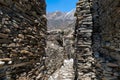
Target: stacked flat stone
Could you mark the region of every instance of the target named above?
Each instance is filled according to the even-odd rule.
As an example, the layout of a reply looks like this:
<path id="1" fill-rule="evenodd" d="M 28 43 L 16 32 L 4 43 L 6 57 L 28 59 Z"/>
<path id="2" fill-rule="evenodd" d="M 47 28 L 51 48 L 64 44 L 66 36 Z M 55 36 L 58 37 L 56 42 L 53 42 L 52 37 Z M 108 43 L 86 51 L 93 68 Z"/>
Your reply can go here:
<path id="1" fill-rule="evenodd" d="M 110 1 L 106 0 L 103 1 L 99 0 L 94 0 L 93 3 L 93 11 L 92 9 L 93 15 L 93 26 L 94 24 L 93 29 L 93 51 L 97 61 L 96 68 L 97 73 L 96 74 L 99 79 L 100 80 L 119 80 L 120 78 L 120 53 L 119 55 L 120 47 L 120 39 L 119 41 L 120 35 L 119 36 L 120 28 L 120 1 L 118 0 L 108 0 Z"/>
<path id="2" fill-rule="evenodd" d="M 44 62 L 43 58 L 45 55 L 45 49 L 44 51 L 45 45 L 45 35 L 47 30 L 46 23 L 46 13 L 45 9 L 46 5 L 44 0 L 4 0 L 0 0 L 0 61 L 4 64 L 0 64 L 0 65 L 1 70 L 5 70 L 3 72 L 4 74 L 8 68 L 10 73 L 14 79 L 21 76 L 28 76 L 28 74 L 33 77 L 31 77 L 31 79 L 35 79 L 39 72 L 40 73 L 44 73 L 43 67 L 41 71 L 40 69 L 44 66 Z M 4 76 L 0 74 L 0 79 L 2 79 L 1 76 Z M 35 67 L 34 71 L 30 69 L 34 68 Z M 7 68 L 5 67 L 3 66 L 7 66 Z M 32 71 L 30 74 L 29 73 L 31 71 Z M 24 74 L 24 75 L 22 74 L 23 72 Z M 38 70 L 37 72 L 35 71 Z M 37 65 L 36 63 L 37 61 Z"/>
<path id="3" fill-rule="evenodd" d="M 98 4 L 100 7 L 98 8 L 99 12 L 97 11 L 95 11 L 99 13 L 99 21 L 100 29 L 101 39 L 102 37 L 101 42 L 101 47 L 107 51 L 109 52 L 107 53 L 103 51 L 100 52 L 108 54 L 111 56 L 119 61 L 120 61 L 120 57 L 119 53 L 120 49 L 120 39 L 119 41 L 120 35 L 119 36 L 120 29 L 119 31 L 120 23 L 120 10 L 119 12 L 120 8 L 120 1 L 118 0 L 111 0 L 109 1 L 105 0 L 103 3 L 103 1 L 101 2 L 98 0 Z M 104 2 L 106 3 L 108 4 L 104 4 Z"/>
<path id="4" fill-rule="evenodd" d="M 75 15 L 77 18 L 75 29 L 75 33 L 76 32 L 75 36 L 77 40 L 76 39 L 77 45 L 78 45 L 82 47 L 83 46 L 84 47 L 85 46 L 90 47 L 92 40 L 91 41 L 92 27 L 92 17 L 90 9 L 90 5 L 91 3 L 87 1 L 89 0 L 82 0 L 77 3 L 77 7 Z"/>
<path id="5" fill-rule="evenodd" d="M 76 74 L 76 80 L 95 80 L 96 76 L 95 75 L 95 70 L 93 66 L 95 62 L 95 60 L 92 55 L 92 46 L 91 48 L 92 40 L 91 38 L 92 34 L 92 27 L 93 29 L 92 17 L 91 10 L 92 0 L 79 0 L 79 3 L 78 1 L 75 15 L 77 18 L 75 29 L 75 52 L 76 56 L 75 61 L 75 65 L 77 65 L 76 68 L 76 72 L 79 72 L 77 73 Z"/>

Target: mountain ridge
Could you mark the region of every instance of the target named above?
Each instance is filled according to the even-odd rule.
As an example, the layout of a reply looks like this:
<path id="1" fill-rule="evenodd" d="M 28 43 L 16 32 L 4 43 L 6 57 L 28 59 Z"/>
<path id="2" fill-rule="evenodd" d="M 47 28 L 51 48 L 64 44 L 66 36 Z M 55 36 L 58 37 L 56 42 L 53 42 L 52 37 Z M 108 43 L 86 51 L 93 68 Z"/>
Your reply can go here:
<path id="1" fill-rule="evenodd" d="M 74 17 L 75 9 L 70 10 L 72 11 L 67 12 L 63 12 L 59 11 L 51 12 L 47 13 L 48 24 L 47 22 L 48 29 L 63 29 L 71 27 L 72 27 L 74 26 L 69 26 L 71 23 L 75 23 L 76 18 Z"/>

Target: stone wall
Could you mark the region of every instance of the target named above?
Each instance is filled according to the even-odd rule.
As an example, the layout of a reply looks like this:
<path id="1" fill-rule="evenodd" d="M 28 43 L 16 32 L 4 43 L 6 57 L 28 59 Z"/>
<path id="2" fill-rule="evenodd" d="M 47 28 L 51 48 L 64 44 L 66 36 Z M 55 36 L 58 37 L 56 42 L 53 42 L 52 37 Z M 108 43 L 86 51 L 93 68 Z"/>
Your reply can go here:
<path id="1" fill-rule="evenodd" d="M 85 77 L 86 80 L 90 80 L 95 77 L 98 80 L 119 80 L 120 78 L 120 53 L 120 39 L 119 41 L 120 35 L 119 36 L 120 28 L 120 1 L 118 0 L 102 0 L 104 1 L 98 0 L 79 0 L 79 3 L 78 1 L 76 11 L 75 15 L 77 18 L 75 29 L 75 56 L 76 54 L 75 61 L 75 68 L 77 73 L 76 74 L 76 79 L 81 79 L 81 80 Z M 89 74 L 94 74 L 94 76 Z M 89 77 L 85 76 L 88 75 L 89 75 Z"/>
<path id="2" fill-rule="evenodd" d="M 120 61 L 120 57 L 119 53 L 120 49 L 120 33 L 119 35 L 120 29 L 119 31 L 120 25 L 120 1 L 118 0 L 105 0 L 103 1 L 98 0 L 94 1 L 94 6 L 93 4 L 94 8 L 93 7 L 94 11 L 94 20 L 95 20 L 94 24 L 95 24 L 94 28 L 94 32 L 95 34 L 98 33 L 100 37 L 100 44 L 101 48 L 100 52 L 104 54 L 108 55 L 118 60 L 119 61 Z M 97 28 L 96 26 L 97 23 Z M 99 31 L 96 31 L 97 30 Z"/>
<path id="3" fill-rule="evenodd" d="M 93 48 L 94 54 L 97 59 L 99 63 L 98 62 L 99 66 L 99 69 L 96 69 L 96 70 L 101 73 L 96 74 L 102 79 L 102 78 L 104 79 L 111 80 L 111 79 L 115 80 L 119 80 L 120 78 L 119 79 L 120 71 L 120 39 L 119 41 L 120 37 L 120 33 L 119 35 L 120 29 L 120 1 L 118 0 L 103 0 L 105 1 L 98 0 L 94 0 L 93 3 L 92 13 L 93 15 L 93 38 L 92 36 L 93 42 Z M 98 65 L 97 66 L 98 68 Z"/>
<path id="4" fill-rule="evenodd" d="M 77 18 L 75 29 L 75 53 L 76 57 L 75 58 L 75 63 L 76 75 L 75 73 L 76 77 L 75 80 L 90 80 L 95 79 L 96 75 L 95 77 L 95 72 L 94 68 L 96 68 L 92 65 L 94 65 L 95 61 L 92 54 L 92 46 L 91 48 L 92 42 L 92 37 L 91 39 L 92 35 L 93 24 L 92 21 L 92 16 L 91 12 L 92 0 L 79 0 L 77 4 L 77 6 L 75 15 Z"/>
<path id="5" fill-rule="evenodd" d="M 44 73 L 44 61 L 45 51 L 44 49 L 46 45 L 45 42 L 45 35 L 47 30 L 46 23 L 46 5 L 44 0 L 0 0 L 0 64 L 0 79 L 6 78 L 4 77 L 7 75 L 8 80 L 12 80 L 9 78 L 17 79 L 21 78 L 20 76 L 29 78 L 29 80 L 33 79 L 37 80 L 37 78 L 41 80 L 43 79 L 41 77 Z M 40 73 L 42 74 L 39 74 Z M 36 77 L 37 76 L 39 77 Z"/>

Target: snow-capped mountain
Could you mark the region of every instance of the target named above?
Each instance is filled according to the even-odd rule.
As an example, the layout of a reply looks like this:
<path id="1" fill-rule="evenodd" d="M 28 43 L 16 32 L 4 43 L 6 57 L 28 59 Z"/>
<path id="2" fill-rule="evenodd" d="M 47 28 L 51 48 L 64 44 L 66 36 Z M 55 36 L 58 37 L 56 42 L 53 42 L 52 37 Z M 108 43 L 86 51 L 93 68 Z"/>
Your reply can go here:
<path id="1" fill-rule="evenodd" d="M 75 13 L 75 9 L 72 10 L 64 15 L 65 20 L 66 19 L 70 19 L 71 20 L 75 19 L 74 14 Z"/>
<path id="2" fill-rule="evenodd" d="M 69 24 L 73 24 L 71 25 L 75 24 L 75 16 L 74 18 L 75 9 L 74 9 L 70 11 L 65 13 L 66 12 L 55 11 L 57 12 L 47 13 L 48 25 L 48 29 L 60 29 L 58 28 L 63 29 L 69 27 L 73 27 Z"/>
<path id="3" fill-rule="evenodd" d="M 66 14 L 59 11 L 55 11 L 57 12 L 47 13 L 47 18 L 50 19 L 55 19 L 53 20 L 58 19 L 64 17 L 62 16 Z"/>

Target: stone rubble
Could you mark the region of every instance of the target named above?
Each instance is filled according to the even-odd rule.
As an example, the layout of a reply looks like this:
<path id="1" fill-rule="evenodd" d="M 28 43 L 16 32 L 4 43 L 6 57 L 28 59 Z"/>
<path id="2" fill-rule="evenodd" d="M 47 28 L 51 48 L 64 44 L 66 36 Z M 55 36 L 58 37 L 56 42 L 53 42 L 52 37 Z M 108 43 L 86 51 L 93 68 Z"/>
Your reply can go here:
<path id="1" fill-rule="evenodd" d="M 68 59 L 70 60 L 64 60 L 63 67 L 62 65 L 60 69 L 58 69 L 53 75 L 52 74 L 48 80 L 74 80 L 74 76 L 75 78 L 74 74 L 73 63 L 74 63 L 73 59 Z"/>

